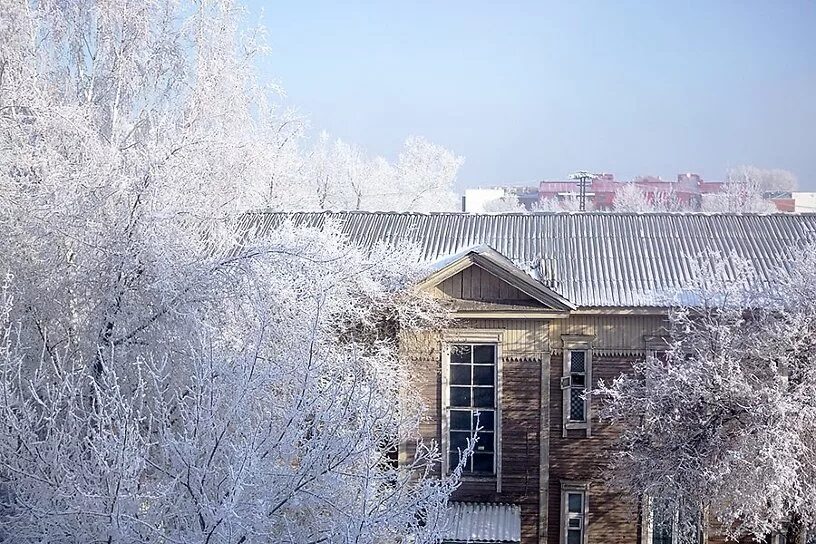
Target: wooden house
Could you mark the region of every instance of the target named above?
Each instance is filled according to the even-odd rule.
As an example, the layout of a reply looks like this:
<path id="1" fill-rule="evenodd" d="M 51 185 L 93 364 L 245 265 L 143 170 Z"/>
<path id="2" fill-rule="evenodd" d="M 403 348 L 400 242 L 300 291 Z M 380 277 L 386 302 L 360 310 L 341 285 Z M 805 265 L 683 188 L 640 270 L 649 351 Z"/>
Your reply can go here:
<path id="1" fill-rule="evenodd" d="M 563 213 L 501 215 L 329 212 L 286 215 L 293 223 L 318 227 L 331 220 L 354 242 L 369 245 L 380 242 L 418 245 L 421 259 L 433 268 L 420 287 L 446 302 L 456 318 L 446 330 L 405 341 L 402 348 L 415 369 L 415 376 L 431 414 L 421 430 L 424 436 L 438 440 L 446 454 L 442 471 L 458 463 L 459 453 L 477 424 L 482 428 L 474 454 L 467 462 L 463 483 L 454 496 L 449 542 L 509 542 L 563 544 L 661 544 L 673 541 L 670 534 L 653 530 L 649 513 L 637 499 L 608 490 L 606 473 L 617 430 L 596 418 L 597 400 L 586 396 L 587 389 L 630 370 L 633 361 L 665 346 L 667 306 L 682 300 L 692 273 L 692 260 L 701 255 L 747 260 L 762 277 L 816 235 L 816 215 Z M 255 219 L 261 230 L 282 217 L 270 214 Z M 721 541 L 713 534 L 701 535 L 711 544 Z"/>

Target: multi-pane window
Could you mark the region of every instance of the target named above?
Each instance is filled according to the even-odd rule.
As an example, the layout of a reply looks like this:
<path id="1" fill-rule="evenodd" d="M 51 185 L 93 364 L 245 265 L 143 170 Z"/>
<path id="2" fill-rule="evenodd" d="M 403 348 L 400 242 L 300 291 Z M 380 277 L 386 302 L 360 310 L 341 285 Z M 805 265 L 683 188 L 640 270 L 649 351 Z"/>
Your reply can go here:
<path id="1" fill-rule="evenodd" d="M 582 491 L 568 491 L 564 491 L 563 498 L 565 505 L 564 530 L 563 532 L 564 544 L 583 544 L 585 532 L 585 504 L 586 494 Z"/>
<path id="2" fill-rule="evenodd" d="M 459 462 L 461 452 L 466 448 L 468 439 L 476 437 L 477 441 L 473 455 L 469 458 L 465 467 L 465 472 L 473 474 L 495 474 L 496 432 L 496 344 L 468 344 L 454 344 L 450 346 L 449 387 L 449 405 L 448 422 L 449 426 L 448 445 L 449 467 L 454 468 Z"/>
<path id="3" fill-rule="evenodd" d="M 586 422 L 587 364 L 587 352 L 584 350 L 570 350 L 568 362 L 569 379 L 567 384 L 569 404 L 568 405 L 568 421 L 575 422 Z"/>
<path id="4" fill-rule="evenodd" d="M 680 513 L 665 501 L 649 499 L 648 503 L 650 509 L 648 538 L 644 540 L 649 544 L 676 544 L 681 541 L 680 536 L 681 532 L 692 531 L 692 535 L 696 534 L 693 540 L 700 544 L 704 542 L 704 534 L 699 515 L 689 519 L 688 514 Z"/>
<path id="5" fill-rule="evenodd" d="M 674 512 L 666 508 L 653 508 L 652 515 L 652 533 L 651 544 L 673 544 L 673 538 L 675 518 Z"/>

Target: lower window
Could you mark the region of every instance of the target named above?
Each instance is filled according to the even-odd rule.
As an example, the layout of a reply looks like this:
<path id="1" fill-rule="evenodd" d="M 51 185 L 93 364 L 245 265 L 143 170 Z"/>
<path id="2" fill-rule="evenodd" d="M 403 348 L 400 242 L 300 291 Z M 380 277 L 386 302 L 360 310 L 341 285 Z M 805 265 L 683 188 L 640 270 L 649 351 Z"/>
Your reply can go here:
<path id="1" fill-rule="evenodd" d="M 572 483 L 562 482 L 562 523 L 561 540 L 562 544 L 585 544 L 587 540 L 587 519 L 588 507 L 587 503 L 588 489 L 588 485 L 581 483 Z"/>
<path id="2" fill-rule="evenodd" d="M 677 544 L 681 541 L 680 536 L 683 531 L 691 532 L 694 537 L 694 541 L 700 544 L 704 543 L 704 535 L 699 515 L 690 518 L 669 505 L 658 500 L 650 499 L 648 503 L 649 509 L 646 544 Z"/>

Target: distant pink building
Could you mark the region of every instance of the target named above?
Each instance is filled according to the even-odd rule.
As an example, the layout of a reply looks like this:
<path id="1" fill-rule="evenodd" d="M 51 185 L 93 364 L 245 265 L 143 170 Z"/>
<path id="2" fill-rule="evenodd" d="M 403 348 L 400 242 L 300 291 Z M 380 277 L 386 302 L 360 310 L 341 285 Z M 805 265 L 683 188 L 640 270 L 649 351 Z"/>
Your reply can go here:
<path id="1" fill-rule="evenodd" d="M 677 175 L 676 181 L 665 180 L 654 176 L 641 176 L 631 182 L 617 181 L 612 173 L 604 173 L 593 179 L 587 193 L 591 209 L 602 210 L 609 210 L 613 208 L 615 193 L 629 183 L 633 183 L 644 191 L 646 198 L 651 201 L 670 195 L 670 198 L 688 209 L 699 210 L 701 206 L 703 195 L 722 192 L 725 183 L 721 181 L 705 181 L 696 173 L 682 173 Z M 538 200 L 561 199 L 577 196 L 577 185 L 575 181 L 556 181 L 546 180 L 539 183 Z M 771 199 L 780 211 L 793 211 L 790 204 L 783 194 Z"/>

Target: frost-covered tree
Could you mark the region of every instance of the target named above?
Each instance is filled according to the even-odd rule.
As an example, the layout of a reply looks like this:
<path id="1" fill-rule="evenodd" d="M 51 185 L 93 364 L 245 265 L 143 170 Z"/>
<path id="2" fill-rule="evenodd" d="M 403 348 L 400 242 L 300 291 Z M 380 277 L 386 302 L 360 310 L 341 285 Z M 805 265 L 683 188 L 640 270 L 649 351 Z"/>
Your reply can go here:
<path id="1" fill-rule="evenodd" d="M 499 198 L 488 201 L 484 205 L 484 212 L 491 213 L 527 213 L 527 211 L 523 204 L 519 201 L 518 197 L 513 191 L 507 191 L 505 195 Z"/>
<path id="2" fill-rule="evenodd" d="M 673 191 L 654 192 L 650 198 L 643 189 L 634 182 L 625 184 L 622 188 L 616 191 L 613 202 L 613 209 L 616 211 L 633 212 L 668 212 L 683 211 L 686 209 L 679 200 Z"/>
<path id="3" fill-rule="evenodd" d="M 739 167 L 728 172 L 722 192 L 705 195 L 702 201 L 702 211 L 740 213 L 744 212 L 763 213 L 772 213 L 777 211 L 776 206 L 770 201 L 763 197 L 767 184 L 774 184 L 773 175 L 767 171 L 763 171 L 754 167 Z M 795 185 L 795 178 L 792 183 Z"/>
<path id="4" fill-rule="evenodd" d="M 339 139 L 331 144 L 327 134 L 323 133 L 313 147 L 302 169 L 304 185 L 312 195 L 301 204 L 301 209 L 404 211 L 448 211 L 456 208 L 456 198 L 452 188 L 463 160 L 444 148 L 419 137 L 409 137 L 405 142 L 396 162 L 392 163 L 381 157 L 369 157 L 362 150 Z"/>
<path id="5" fill-rule="evenodd" d="M 655 211 L 655 207 L 648 199 L 644 191 L 634 183 L 628 183 L 614 193 L 613 208 L 616 211 L 629 212 L 640 212 Z"/>
<path id="6" fill-rule="evenodd" d="M 741 165 L 728 170 L 726 177 L 726 181 L 745 182 L 750 182 L 756 185 L 760 191 L 792 191 L 796 190 L 798 183 L 796 176 L 792 173 L 786 170 L 780 169 L 766 169 L 748 165 Z"/>
<path id="7" fill-rule="evenodd" d="M 262 48 L 256 35 L 238 33 L 240 12 L 230 0 L 182 4 L 170 1 L 115 0 L 108 2 L 3 2 L 0 9 L 0 268 L 11 273 L 3 290 L 0 359 L 0 536 L 11 542 L 371 542 L 434 539 L 435 518 L 455 482 L 431 477 L 439 455 L 432 446 L 415 448 L 418 455 L 401 468 L 390 462 L 396 444 L 416 438 L 421 407 L 395 349 L 394 332 L 434 325 L 436 307 L 410 289 L 422 270 L 407 265 L 412 256 L 384 250 L 368 253 L 349 246 L 330 226 L 320 232 L 281 227 L 263 238 L 254 237 L 253 217 L 241 213 L 257 206 L 288 208 L 307 196 L 300 173 L 303 158 L 294 144 L 302 131 L 298 120 L 279 108 L 253 75 L 253 55 Z"/>
<path id="8" fill-rule="evenodd" d="M 548 198 L 540 200 L 533 205 L 532 210 L 535 213 L 578 211 L 580 210 L 580 203 L 577 196 L 569 196 L 562 198 Z M 591 201 L 588 200 L 586 204 L 587 211 L 593 209 L 593 205 Z"/>
<path id="9" fill-rule="evenodd" d="M 694 542 L 694 523 L 705 517 L 728 536 L 752 535 L 759 538 L 772 532 L 786 532 L 790 542 L 802 543 L 805 528 L 816 526 L 816 331 L 816 247 L 807 246 L 802 253 L 767 276 L 774 279 L 771 285 L 760 281 L 752 268 L 735 257 L 701 256 L 695 282 L 678 297 L 681 303 L 670 312 L 671 341 L 665 354 L 636 363 L 634 375 L 622 376 L 599 390 L 605 401 L 601 416 L 622 424 L 621 452 L 616 459 L 617 483 L 636 494 L 676 512 L 686 521 L 681 542 Z"/>

